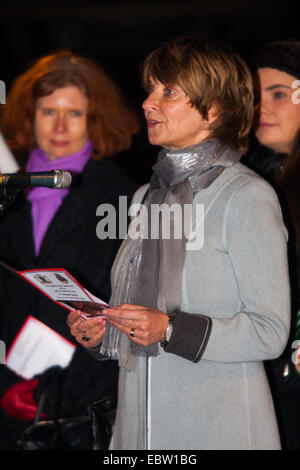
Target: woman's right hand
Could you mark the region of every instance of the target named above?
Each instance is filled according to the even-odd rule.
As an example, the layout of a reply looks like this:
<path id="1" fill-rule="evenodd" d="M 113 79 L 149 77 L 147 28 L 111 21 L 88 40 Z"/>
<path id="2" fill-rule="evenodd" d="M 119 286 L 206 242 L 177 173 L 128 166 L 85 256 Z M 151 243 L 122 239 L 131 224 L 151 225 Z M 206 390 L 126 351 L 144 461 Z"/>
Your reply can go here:
<path id="1" fill-rule="evenodd" d="M 75 338 L 78 343 L 87 348 L 91 348 L 96 347 L 100 344 L 104 335 L 106 331 L 106 319 L 95 317 L 87 319 L 83 318 L 82 315 L 83 312 L 79 310 L 74 310 L 70 312 L 67 318 L 67 323 L 70 329 L 71 333 Z"/>

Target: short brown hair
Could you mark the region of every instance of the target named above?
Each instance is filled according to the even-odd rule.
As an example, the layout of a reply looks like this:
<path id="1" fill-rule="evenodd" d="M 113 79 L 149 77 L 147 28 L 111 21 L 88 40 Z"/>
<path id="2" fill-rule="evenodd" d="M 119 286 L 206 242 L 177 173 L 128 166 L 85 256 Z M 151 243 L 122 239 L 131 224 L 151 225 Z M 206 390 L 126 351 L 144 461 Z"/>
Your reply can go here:
<path id="1" fill-rule="evenodd" d="M 105 156 L 110 156 L 131 146 L 132 137 L 139 129 L 137 114 L 127 105 L 123 94 L 117 85 L 100 66 L 90 59 L 72 54 L 69 50 L 64 50 L 41 58 L 29 69 L 15 80 L 7 97 L 7 104 L 3 106 L 3 113 L 1 119 L 1 130 L 10 148 L 15 151 L 32 149 L 36 144 L 33 130 L 36 102 L 38 98 L 49 95 L 57 89 L 72 85 L 77 87 L 89 98 L 89 105 L 87 121 L 88 135 L 94 146 L 95 150 L 92 158 L 99 159 Z"/>
<path id="2" fill-rule="evenodd" d="M 203 117 L 207 119 L 209 109 L 215 104 L 219 116 L 211 125 L 211 137 L 218 137 L 221 141 L 241 150 L 246 151 L 248 147 L 248 135 L 251 128 L 253 116 L 253 87 L 251 73 L 243 59 L 227 45 L 220 41 L 191 36 L 185 36 L 166 43 L 149 54 L 143 64 L 142 71 L 142 79 L 144 87 L 147 88 L 150 78 L 165 84 L 180 86 L 189 98 L 191 105 L 197 109 Z"/>

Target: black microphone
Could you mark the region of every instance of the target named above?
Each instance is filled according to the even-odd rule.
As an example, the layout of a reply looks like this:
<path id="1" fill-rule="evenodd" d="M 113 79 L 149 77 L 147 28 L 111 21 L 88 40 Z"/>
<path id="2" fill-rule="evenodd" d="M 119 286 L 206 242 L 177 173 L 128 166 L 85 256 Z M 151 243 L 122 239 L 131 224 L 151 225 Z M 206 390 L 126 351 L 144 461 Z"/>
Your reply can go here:
<path id="1" fill-rule="evenodd" d="M 0 174 L 0 185 L 7 185 L 11 187 L 18 188 L 24 188 L 30 186 L 39 186 L 57 189 L 67 188 L 71 185 L 72 179 L 70 172 L 59 170 L 54 170 L 47 172 L 43 172 L 21 173 L 23 172 L 4 174 Z"/>

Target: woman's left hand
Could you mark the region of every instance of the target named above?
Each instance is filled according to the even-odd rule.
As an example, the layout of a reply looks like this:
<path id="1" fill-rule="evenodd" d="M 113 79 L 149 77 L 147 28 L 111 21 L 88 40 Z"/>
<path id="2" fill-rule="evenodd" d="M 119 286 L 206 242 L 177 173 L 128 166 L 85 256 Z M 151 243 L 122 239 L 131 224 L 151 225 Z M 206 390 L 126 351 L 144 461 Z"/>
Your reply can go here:
<path id="1" fill-rule="evenodd" d="M 101 342 L 106 330 L 106 320 L 100 317 L 92 317 L 89 319 L 83 319 L 81 310 L 74 310 L 69 313 L 67 319 L 67 323 L 70 329 L 71 334 L 75 337 L 76 341 L 86 348 L 93 348 L 98 346 Z"/>
<path id="2" fill-rule="evenodd" d="M 107 316 L 108 321 L 115 327 L 127 335 L 131 340 L 140 345 L 145 346 L 161 341 L 164 337 L 168 322 L 168 315 L 157 309 L 141 306 L 129 304 L 121 304 L 120 306 L 108 308 L 102 311 L 103 314 Z"/>

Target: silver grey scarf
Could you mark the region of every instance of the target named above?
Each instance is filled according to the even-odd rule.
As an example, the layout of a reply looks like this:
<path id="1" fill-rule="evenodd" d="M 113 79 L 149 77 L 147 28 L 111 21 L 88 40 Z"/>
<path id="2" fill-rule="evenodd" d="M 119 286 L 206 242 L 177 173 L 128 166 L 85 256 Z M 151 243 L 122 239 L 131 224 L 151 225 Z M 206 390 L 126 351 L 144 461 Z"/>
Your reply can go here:
<path id="1" fill-rule="evenodd" d="M 208 187 L 222 172 L 227 167 L 234 165 L 241 157 L 241 151 L 234 151 L 228 146 L 222 144 L 216 139 L 208 139 L 201 143 L 179 150 L 161 150 L 157 162 L 153 167 L 153 174 L 145 203 L 139 215 L 140 236 L 136 239 L 132 239 L 130 232 L 119 251 L 112 270 L 113 287 L 110 305 L 117 305 L 127 303 L 152 307 L 171 314 L 181 307 L 181 295 L 182 275 L 186 252 L 185 245 L 187 241 L 183 233 L 179 239 L 174 236 L 176 217 L 170 217 L 170 237 L 165 239 L 162 235 L 162 218 L 151 218 L 151 207 L 156 204 L 159 208 L 164 203 L 170 207 L 175 203 L 183 209 L 179 212 L 182 216 L 185 204 L 192 204 L 195 193 Z M 153 356 L 159 354 L 159 348 L 157 343 L 144 347 L 138 345 L 109 324 L 101 345 L 100 353 L 110 357 L 118 358 L 120 366 L 130 369 L 134 368 L 136 356 Z"/>

